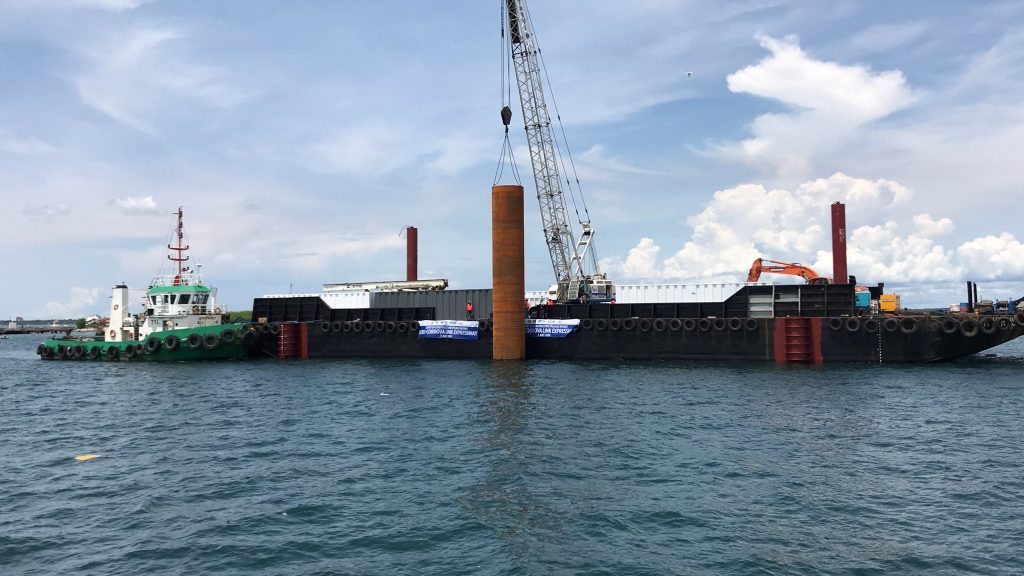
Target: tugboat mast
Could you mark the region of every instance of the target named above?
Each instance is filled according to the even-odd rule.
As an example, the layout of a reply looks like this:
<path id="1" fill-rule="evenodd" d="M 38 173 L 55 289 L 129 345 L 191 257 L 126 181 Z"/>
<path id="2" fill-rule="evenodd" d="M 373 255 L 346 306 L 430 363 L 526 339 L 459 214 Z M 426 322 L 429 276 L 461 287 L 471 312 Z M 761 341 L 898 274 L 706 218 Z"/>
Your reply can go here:
<path id="1" fill-rule="evenodd" d="M 177 217 L 177 225 L 176 229 L 177 239 L 177 245 L 175 246 L 168 244 L 167 248 L 173 252 L 167 256 L 168 259 L 177 263 L 177 273 L 174 278 L 173 285 L 182 285 L 182 273 L 190 271 L 189 267 L 183 267 L 183 262 L 188 261 L 190 257 L 182 253 L 190 248 L 188 245 L 182 245 L 183 239 L 183 215 L 182 208 L 180 205 L 176 213 Z"/>

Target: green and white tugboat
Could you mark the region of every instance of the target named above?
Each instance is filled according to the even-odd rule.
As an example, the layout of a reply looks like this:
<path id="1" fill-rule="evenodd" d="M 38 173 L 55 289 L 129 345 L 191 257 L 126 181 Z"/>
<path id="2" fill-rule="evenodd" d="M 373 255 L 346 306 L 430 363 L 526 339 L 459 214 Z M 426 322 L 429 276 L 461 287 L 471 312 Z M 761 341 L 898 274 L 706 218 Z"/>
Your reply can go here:
<path id="1" fill-rule="evenodd" d="M 177 212 L 176 245 L 167 245 L 170 252 L 167 258 L 176 265 L 176 272 L 155 276 L 146 292 L 143 312 L 136 314 L 129 313 L 129 288 L 121 283 L 113 288 L 109 323 L 102 336 L 95 338 L 76 338 L 50 339 L 39 345 L 37 351 L 42 359 L 54 360 L 159 361 L 187 361 L 243 358 L 258 341 L 258 335 L 243 324 L 230 322 L 216 301 L 216 288 L 205 285 L 201 276 L 183 264 L 191 259 L 187 253 L 189 246 L 184 244 L 182 211 L 180 207 Z"/>

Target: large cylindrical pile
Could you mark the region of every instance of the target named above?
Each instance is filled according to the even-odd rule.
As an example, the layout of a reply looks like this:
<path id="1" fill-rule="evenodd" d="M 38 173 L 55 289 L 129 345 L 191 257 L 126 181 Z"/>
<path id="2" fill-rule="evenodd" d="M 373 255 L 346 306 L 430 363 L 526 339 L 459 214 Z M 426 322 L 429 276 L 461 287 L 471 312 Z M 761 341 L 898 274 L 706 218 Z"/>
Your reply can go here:
<path id="1" fill-rule="evenodd" d="M 524 190 L 522 186 L 512 185 L 492 186 L 492 217 L 493 343 L 492 353 L 495 360 L 519 360 L 525 358 L 525 317 L 524 302 L 525 290 L 524 267 Z"/>
<path id="2" fill-rule="evenodd" d="M 406 281 L 414 281 L 418 280 L 418 229 L 412 226 L 406 227 L 407 239 L 407 268 Z"/>

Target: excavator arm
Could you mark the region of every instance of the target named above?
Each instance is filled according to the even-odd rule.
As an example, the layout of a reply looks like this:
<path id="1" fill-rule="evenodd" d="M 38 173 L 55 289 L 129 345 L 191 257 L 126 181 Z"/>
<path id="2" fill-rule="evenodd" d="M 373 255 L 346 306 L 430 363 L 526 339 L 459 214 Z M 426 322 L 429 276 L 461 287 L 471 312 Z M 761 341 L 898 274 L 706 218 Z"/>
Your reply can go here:
<path id="1" fill-rule="evenodd" d="M 797 263 L 789 263 L 759 258 L 753 262 L 748 274 L 747 282 L 757 282 L 762 273 L 768 273 L 799 276 L 805 279 L 808 284 L 832 284 L 832 279 L 821 276 L 812 269 Z"/>

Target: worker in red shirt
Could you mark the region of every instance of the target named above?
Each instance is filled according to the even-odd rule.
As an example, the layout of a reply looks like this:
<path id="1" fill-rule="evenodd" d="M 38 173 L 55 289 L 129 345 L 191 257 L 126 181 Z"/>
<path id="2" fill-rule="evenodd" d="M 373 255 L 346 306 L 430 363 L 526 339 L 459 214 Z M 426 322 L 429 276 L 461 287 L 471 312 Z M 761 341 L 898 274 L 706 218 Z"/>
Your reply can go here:
<path id="1" fill-rule="evenodd" d="M 467 300 L 466 305 L 466 313 L 467 319 L 471 320 L 474 319 L 473 310 L 474 310 L 472 302 Z"/>

